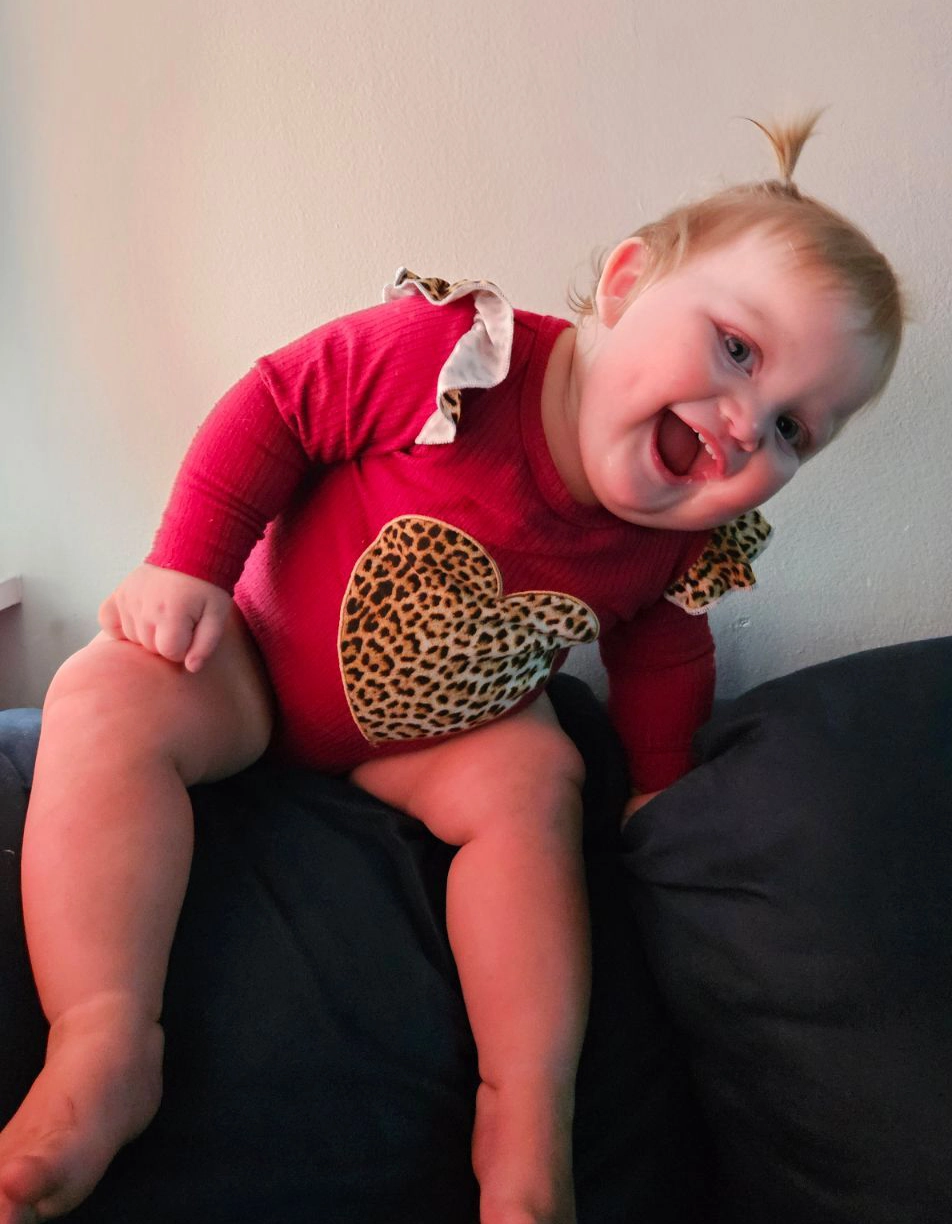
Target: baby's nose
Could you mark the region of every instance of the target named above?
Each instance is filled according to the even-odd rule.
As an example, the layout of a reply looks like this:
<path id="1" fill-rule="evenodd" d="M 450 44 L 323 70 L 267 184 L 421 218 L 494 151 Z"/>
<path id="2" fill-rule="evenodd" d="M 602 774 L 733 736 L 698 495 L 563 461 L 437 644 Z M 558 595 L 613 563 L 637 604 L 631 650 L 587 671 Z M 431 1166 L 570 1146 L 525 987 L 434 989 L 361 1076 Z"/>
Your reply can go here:
<path id="1" fill-rule="evenodd" d="M 759 436 L 748 436 L 735 434 L 735 439 L 740 449 L 747 453 L 752 453 L 758 448 L 760 440 Z"/>
<path id="2" fill-rule="evenodd" d="M 720 400 L 719 410 L 731 437 L 739 448 L 744 452 L 751 453 L 759 447 L 763 434 L 762 414 L 753 402 L 746 402 L 734 397 L 725 397 Z"/>

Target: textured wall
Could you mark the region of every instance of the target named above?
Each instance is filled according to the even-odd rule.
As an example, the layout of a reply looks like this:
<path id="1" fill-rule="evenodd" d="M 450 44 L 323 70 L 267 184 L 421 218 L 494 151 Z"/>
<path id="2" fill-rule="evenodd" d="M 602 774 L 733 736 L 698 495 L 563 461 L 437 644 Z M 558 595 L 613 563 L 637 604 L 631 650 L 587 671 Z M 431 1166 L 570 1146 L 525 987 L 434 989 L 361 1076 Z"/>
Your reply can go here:
<path id="1" fill-rule="evenodd" d="M 892 256 L 910 291 L 916 321 L 888 396 L 770 505 L 779 536 L 760 566 L 761 586 L 716 614 L 725 690 L 864 646 L 951 632 L 948 402 L 952 380 L 947 252 L 952 246 L 949 145 L 952 111 L 947 63 L 952 13 L 944 0 L 807 0 L 794 8 L 772 2 L 487 0 L 480 4 L 355 0 L 337 5 L 298 0 L 0 0 L 0 143 L 5 189 L 0 236 L 0 573 L 24 576 L 24 605 L 0 613 L 0 705 L 38 702 L 55 666 L 93 633 L 98 601 L 145 552 L 179 456 L 211 402 L 260 355 L 336 313 L 370 303 L 396 266 L 494 277 L 522 307 L 563 313 L 567 283 L 585 278 L 590 255 L 681 198 L 771 170 L 767 147 L 740 115 L 766 116 L 817 104 L 830 107 L 801 162 L 800 184 L 860 221 Z"/>

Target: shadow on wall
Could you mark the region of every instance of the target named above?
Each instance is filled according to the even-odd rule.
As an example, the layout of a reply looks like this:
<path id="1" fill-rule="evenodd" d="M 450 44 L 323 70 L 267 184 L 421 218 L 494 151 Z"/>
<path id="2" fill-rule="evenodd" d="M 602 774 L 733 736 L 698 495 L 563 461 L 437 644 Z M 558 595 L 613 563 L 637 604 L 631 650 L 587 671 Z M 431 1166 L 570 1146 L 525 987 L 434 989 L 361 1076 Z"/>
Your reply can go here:
<path id="1" fill-rule="evenodd" d="M 0 708 L 8 708 L 22 703 L 17 694 L 23 692 L 25 687 L 24 662 L 25 657 L 24 626 L 22 606 L 18 605 L 0 611 Z"/>

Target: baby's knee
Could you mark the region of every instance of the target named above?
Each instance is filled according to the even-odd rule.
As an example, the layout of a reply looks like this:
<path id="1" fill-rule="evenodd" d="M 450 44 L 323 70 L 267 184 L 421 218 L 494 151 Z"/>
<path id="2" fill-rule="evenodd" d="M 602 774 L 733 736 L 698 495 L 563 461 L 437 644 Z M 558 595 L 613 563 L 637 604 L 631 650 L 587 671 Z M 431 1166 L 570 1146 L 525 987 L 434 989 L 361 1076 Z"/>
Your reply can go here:
<path id="1" fill-rule="evenodd" d="M 500 826 L 511 832 L 526 831 L 535 836 L 549 824 L 559 835 L 572 834 L 579 821 L 585 769 L 580 752 L 562 729 L 544 697 L 538 703 L 511 716 L 414 752 L 367 761 L 352 772 L 352 780 L 385 802 L 401 808 L 424 822 L 439 839 L 460 846 L 491 827 Z"/>
<path id="2" fill-rule="evenodd" d="M 448 836 L 434 829 L 446 840 L 459 842 L 495 830 L 511 837 L 528 836 L 535 840 L 575 841 L 581 823 L 581 791 L 585 774 L 583 759 L 574 744 L 553 719 L 552 723 L 518 717 L 494 725 L 486 736 L 474 735 L 459 745 L 460 750 L 441 780 L 443 799 L 438 809 L 441 822 L 452 812 L 450 820 L 464 831 Z"/>
<path id="3" fill-rule="evenodd" d="M 497 764 L 503 775 L 510 774 L 513 783 L 527 777 L 536 785 L 548 785 L 571 792 L 580 792 L 585 778 L 585 763 L 578 748 L 553 717 L 550 721 L 531 718 L 521 720 L 515 719 L 510 733 L 505 735 Z M 500 728 L 509 731 L 502 722 Z"/>
<path id="4" fill-rule="evenodd" d="M 54 675 L 44 700 L 44 721 L 52 716 L 65 717 L 73 712 L 98 721 L 113 716 L 129 704 L 140 704 L 159 679 L 152 657 L 142 648 L 131 643 L 99 637 L 67 659 Z"/>
<path id="5" fill-rule="evenodd" d="M 47 741 L 55 737 L 67 737 L 72 744 L 102 745 L 111 743 L 129 748 L 144 736 L 155 736 L 150 725 L 164 704 L 163 692 L 175 679 L 170 675 L 171 665 L 132 643 L 103 638 L 98 638 L 65 661 L 54 676 L 47 693 L 43 709 L 42 736 Z"/>
<path id="6" fill-rule="evenodd" d="M 228 776 L 251 764 L 266 748 L 271 732 L 271 695 L 249 649 L 234 631 L 200 672 L 194 674 L 134 643 L 100 636 L 64 663 L 52 681 L 44 706 L 40 748 L 46 760 L 51 745 L 79 760 L 87 753 L 123 763 L 160 760 L 171 763 L 188 784 Z"/>

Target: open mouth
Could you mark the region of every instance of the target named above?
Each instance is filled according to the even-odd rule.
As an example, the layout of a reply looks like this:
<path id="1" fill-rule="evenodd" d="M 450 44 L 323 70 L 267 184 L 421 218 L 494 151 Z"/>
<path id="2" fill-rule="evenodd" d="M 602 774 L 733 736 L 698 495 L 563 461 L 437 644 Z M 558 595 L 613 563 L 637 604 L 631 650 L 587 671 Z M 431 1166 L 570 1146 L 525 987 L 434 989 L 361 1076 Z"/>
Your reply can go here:
<path id="1" fill-rule="evenodd" d="M 717 475 L 720 467 L 720 461 L 716 450 L 704 436 L 678 417 L 673 411 L 665 410 L 661 416 L 655 436 L 655 452 L 662 466 L 670 475 L 679 480 L 707 480 Z"/>

